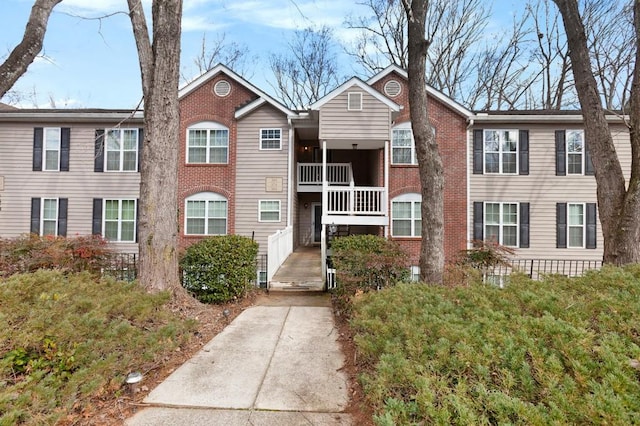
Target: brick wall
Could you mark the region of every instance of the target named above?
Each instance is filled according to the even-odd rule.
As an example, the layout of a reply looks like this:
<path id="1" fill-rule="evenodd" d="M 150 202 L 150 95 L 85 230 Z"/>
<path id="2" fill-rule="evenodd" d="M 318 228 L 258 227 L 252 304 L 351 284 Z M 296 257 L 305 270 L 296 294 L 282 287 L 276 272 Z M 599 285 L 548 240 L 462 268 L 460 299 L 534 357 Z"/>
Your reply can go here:
<path id="1" fill-rule="evenodd" d="M 461 250 L 466 248 L 467 205 L 466 130 L 466 118 L 436 99 L 429 97 L 428 111 L 431 124 L 436 130 L 436 136 L 443 162 L 445 178 L 444 197 L 444 240 L 445 258 L 448 262 Z M 391 166 L 389 181 L 389 199 L 407 193 L 420 193 L 421 189 L 417 166 Z M 386 82 L 392 79 L 399 81 L 402 85 L 402 92 L 392 100 L 397 103 L 404 106 L 394 124 L 410 121 L 410 112 L 408 100 L 408 87 L 405 79 L 395 73 L 391 73 L 372 85 L 375 89 L 384 94 L 383 88 Z M 412 266 L 418 264 L 420 248 L 420 238 L 395 238 L 410 254 Z"/>
<path id="2" fill-rule="evenodd" d="M 180 101 L 180 129 L 179 152 L 178 180 L 179 234 L 179 246 L 183 248 L 199 240 L 201 236 L 184 236 L 184 220 L 185 198 L 196 193 L 207 191 L 221 194 L 228 199 L 228 213 L 227 230 L 228 234 L 233 234 L 235 230 L 235 209 L 236 205 L 235 190 L 237 134 L 237 122 L 234 117 L 236 109 L 257 98 L 257 95 L 237 83 L 221 72 L 193 91 L 183 97 Z M 186 143 L 187 128 L 192 125 L 203 121 L 211 121 L 219 123 L 229 128 L 229 139 L 228 164 L 186 164 Z M 225 80 L 231 84 L 231 92 L 224 98 L 213 94 L 213 86 L 220 80 Z"/>

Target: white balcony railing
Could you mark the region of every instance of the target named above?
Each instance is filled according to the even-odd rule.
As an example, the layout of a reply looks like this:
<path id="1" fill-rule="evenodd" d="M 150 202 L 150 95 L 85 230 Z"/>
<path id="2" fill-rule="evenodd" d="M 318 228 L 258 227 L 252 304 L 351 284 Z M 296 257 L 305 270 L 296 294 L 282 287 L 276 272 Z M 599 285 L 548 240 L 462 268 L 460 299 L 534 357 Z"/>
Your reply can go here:
<path id="1" fill-rule="evenodd" d="M 315 188 L 317 191 L 321 191 L 322 183 L 322 163 L 298 163 L 298 191 L 310 190 Z M 330 185 L 348 185 L 353 181 L 351 163 L 331 163 L 327 165 L 327 180 Z"/>
<path id="2" fill-rule="evenodd" d="M 386 192 L 384 187 L 355 187 L 329 187 L 327 194 L 327 215 L 387 215 L 387 207 Z"/>

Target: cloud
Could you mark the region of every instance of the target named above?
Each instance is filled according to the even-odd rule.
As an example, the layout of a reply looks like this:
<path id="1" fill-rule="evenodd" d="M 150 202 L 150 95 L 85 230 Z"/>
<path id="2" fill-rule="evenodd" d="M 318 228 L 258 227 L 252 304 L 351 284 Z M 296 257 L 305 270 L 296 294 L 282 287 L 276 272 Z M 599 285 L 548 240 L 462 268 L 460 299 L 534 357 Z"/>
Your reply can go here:
<path id="1" fill-rule="evenodd" d="M 228 26 L 226 24 L 221 24 L 212 22 L 207 16 L 199 15 L 188 16 L 184 15 L 182 19 L 182 29 L 184 32 L 191 31 L 219 31 Z"/>

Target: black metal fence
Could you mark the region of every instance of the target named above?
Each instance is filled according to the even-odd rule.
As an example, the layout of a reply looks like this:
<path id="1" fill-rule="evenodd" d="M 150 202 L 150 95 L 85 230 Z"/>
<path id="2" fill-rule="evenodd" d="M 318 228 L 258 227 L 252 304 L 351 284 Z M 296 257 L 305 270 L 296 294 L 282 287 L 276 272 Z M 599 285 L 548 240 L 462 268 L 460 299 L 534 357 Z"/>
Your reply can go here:
<path id="1" fill-rule="evenodd" d="M 487 276 L 502 277 L 508 276 L 513 272 L 518 272 L 526 274 L 533 279 L 539 279 L 546 274 L 559 274 L 567 276 L 580 276 L 589 270 L 596 270 L 602 268 L 602 261 L 590 260 L 562 259 L 510 259 L 506 264 L 498 265 L 489 268 L 485 271 Z"/>
<path id="2" fill-rule="evenodd" d="M 103 275 L 112 277 L 118 280 L 131 282 L 137 278 L 138 256 L 134 253 L 113 253 L 110 258 L 107 266 L 103 270 Z M 254 284 L 258 287 L 263 288 L 267 288 L 268 266 L 268 258 L 267 254 L 262 254 L 257 257 L 256 262 L 256 278 Z M 209 265 L 202 265 L 203 268 L 207 268 Z"/>

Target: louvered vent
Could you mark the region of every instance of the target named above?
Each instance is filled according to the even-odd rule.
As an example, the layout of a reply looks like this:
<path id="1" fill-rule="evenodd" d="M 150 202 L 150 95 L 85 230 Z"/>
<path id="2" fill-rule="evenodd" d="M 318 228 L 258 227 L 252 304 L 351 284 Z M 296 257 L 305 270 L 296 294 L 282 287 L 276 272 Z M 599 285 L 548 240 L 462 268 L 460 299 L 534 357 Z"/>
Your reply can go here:
<path id="1" fill-rule="evenodd" d="M 223 97 L 227 96 L 230 92 L 231 91 L 231 87 L 230 83 L 225 80 L 221 80 L 214 84 L 214 93 L 218 96 Z"/>
<path id="2" fill-rule="evenodd" d="M 348 110 L 354 110 L 352 111 L 358 110 L 356 111 L 362 110 L 362 93 L 358 92 L 352 92 L 348 93 Z"/>
<path id="3" fill-rule="evenodd" d="M 395 97 L 398 96 L 401 92 L 401 88 L 402 88 L 400 84 L 397 80 L 389 80 L 384 86 L 384 92 L 387 96 L 391 97 Z"/>

